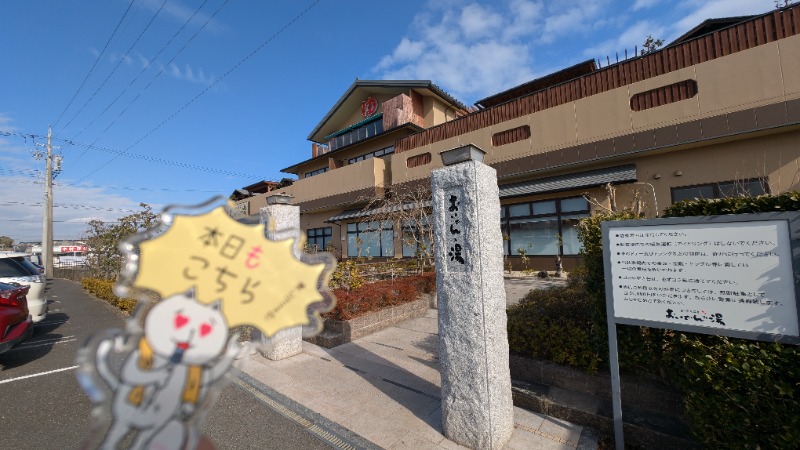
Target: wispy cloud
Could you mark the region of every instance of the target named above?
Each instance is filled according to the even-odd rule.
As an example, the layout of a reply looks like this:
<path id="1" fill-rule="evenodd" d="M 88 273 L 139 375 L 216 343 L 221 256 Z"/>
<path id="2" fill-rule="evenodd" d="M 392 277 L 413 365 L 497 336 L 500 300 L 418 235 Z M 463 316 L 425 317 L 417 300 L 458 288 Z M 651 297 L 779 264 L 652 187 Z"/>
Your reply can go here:
<path id="1" fill-rule="evenodd" d="M 167 69 L 170 75 L 176 79 L 207 86 L 211 85 L 216 79 L 216 77 L 212 75 L 206 75 L 203 69 L 194 69 L 188 64 L 184 64 L 182 70 L 178 65 L 171 63 Z"/>
<path id="2" fill-rule="evenodd" d="M 607 40 L 596 45 L 587 48 L 583 53 L 589 57 L 599 57 L 610 56 L 613 61 L 615 58 L 615 53 L 627 49 L 629 52 L 629 56 L 633 56 L 636 48 L 641 48 L 647 36 L 651 35 L 657 39 L 665 34 L 667 29 L 663 26 L 648 20 L 636 22 L 612 39 Z"/>
<path id="3" fill-rule="evenodd" d="M 668 42 L 709 18 L 757 14 L 771 9 L 771 2 L 750 0 L 681 0 L 677 3 L 660 0 L 633 0 L 621 7 L 610 0 L 599 0 L 568 5 L 540 0 L 441 0 L 429 2 L 415 17 L 405 34 L 390 52 L 378 60 L 369 75 L 385 79 L 430 79 L 467 103 L 575 63 L 584 58 L 615 59 L 616 53 L 632 55 L 635 46 L 641 47 L 648 35 Z"/>
<path id="4" fill-rule="evenodd" d="M 13 132 L 17 131 L 17 128 L 12 124 L 13 120 L 11 116 L 7 113 L 0 112 L 0 130 L 6 131 Z"/>
<path id="5" fill-rule="evenodd" d="M 189 19 L 193 15 L 201 3 L 197 2 L 198 6 L 188 6 L 179 1 L 173 0 L 168 0 L 159 14 L 177 22 L 182 23 Z M 154 13 L 161 7 L 165 0 L 140 0 L 140 6 Z M 210 20 L 205 29 L 212 32 L 220 31 L 226 28 L 217 18 Z M 193 19 L 193 23 L 204 23 L 209 20 L 210 15 L 198 10 Z"/>
<path id="6" fill-rule="evenodd" d="M 660 3 L 661 0 L 635 0 L 634 4 L 631 8 L 631 10 L 636 11 L 643 9 L 651 8 Z"/>
<path id="7" fill-rule="evenodd" d="M 380 77 L 388 79 L 430 79 L 446 87 L 458 98 L 474 98 L 527 80 L 532 78 L 530 37 L 537 34 L 536 27 L 529 21 L 538 20 L 543 7 L 540 3 L 527 0 L 511 0 L 499 5 L 460 1 L 441 2 L 420 13 L 415 19 L 407 36 L 403 37 L 390 54 L 383 57 L 375 66 L 372 71 Z"/>
<path id="8" fill-rule="evenodd" d="M 678 8 L 685 13 L 682 15 L 681 19 L 675 22 L 670 39 L 674 38 L 691 29 L 706 19 L 747 15 L 760 14 L 766 12 L 770 7 L 774 7 L 773 2 L 746 0 L 684 0 L 678 4 Z"/>

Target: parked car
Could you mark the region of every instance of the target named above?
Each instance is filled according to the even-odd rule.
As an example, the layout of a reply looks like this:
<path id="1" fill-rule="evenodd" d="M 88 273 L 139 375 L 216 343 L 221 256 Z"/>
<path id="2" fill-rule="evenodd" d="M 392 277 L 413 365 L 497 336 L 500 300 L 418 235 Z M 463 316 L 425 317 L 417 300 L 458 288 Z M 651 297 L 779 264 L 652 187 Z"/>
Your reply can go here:
<path id="1" fill-rule="evenodd" d="M 27 305 L 27 295 L 30 289 L 30 286 L 17 283 L 0 283 L 0 353 L 6 352 L 21 342 L 27 339 L 32 335 L 34 327 Z"/>
<path id="2" fill-rule="evenodd" d="M 28 261 L 38 270 L 40 274 L 45 272 L 44 266 L 39 263 L 38 262 L 33 260 L 34 255 L 28 255 L 24 258 Z"/>
<path id="3" fill-rule="evenodd" d="M 27 254 L 18 252 L 0 252 L 0 283 L 5 283 L 14 282 L 29 286 L 30 290 L 27 294 L 27 307 L 34 323 L 42 320 L 46 317 L 47 309 L 47 301 L 45 295 L 46 278 L 31 262 L 26 259 Z"/>

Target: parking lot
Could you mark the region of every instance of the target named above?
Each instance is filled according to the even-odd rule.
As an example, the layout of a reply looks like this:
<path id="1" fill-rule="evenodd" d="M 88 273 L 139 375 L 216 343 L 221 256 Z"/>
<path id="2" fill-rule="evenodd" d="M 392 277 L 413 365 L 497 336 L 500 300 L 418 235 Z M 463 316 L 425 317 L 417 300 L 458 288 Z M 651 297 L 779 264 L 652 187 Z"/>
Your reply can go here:
<path id="1" fill-rule="evenodd" d="M 126 316 L 111 306 L 86 294 L 77 282 L 56 279 L 48 281 L 49 312 L 47 317 L 37 325 L 33 336 L 13 349 L 0 355 L 0 421 L 3 431 L 0 435 L 0 449 L 65 449 L 78 448 L 89 431 L 91 422 L 91 404 L 77 382 L 75 374 L 77 353 L 82 343 L 98 330 L 123 326 Z M 205 432 L 216 444 L 218 448 L 331 448 L 297 423 L 279 414 L 253 395 L 231 383 L 223 392 L 206 420 Z"/>

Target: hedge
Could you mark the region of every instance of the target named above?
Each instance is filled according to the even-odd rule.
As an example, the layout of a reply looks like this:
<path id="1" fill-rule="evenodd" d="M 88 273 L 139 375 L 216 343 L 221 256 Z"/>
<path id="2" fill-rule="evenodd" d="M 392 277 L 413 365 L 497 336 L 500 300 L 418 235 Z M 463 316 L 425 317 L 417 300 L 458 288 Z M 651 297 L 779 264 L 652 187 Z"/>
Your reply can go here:
<path id="1" fill-rule="evenodd" d="M 132 312 L 138 302 L 134 299 L 128 298 L 120 298 L 113 293 L 113 289 L 115 282 L 112 280 L 93 278 L 85 278 L 81 281 L 84 289 L 101 299 L 126 312 Z"/>
<path id="2" fill-rule="evenodd" d="M 685 410 L 694 438 L 707 448 L 800 448 L 800 347 L 771 343 L 623 325 L 617 325 L 621 369 L 633 373 L 659 375 L 667 383 L 679 388 L 684 394 Z M 581 339 L 564 342 L 572 346 L 563 353 L 575 355 L 585 354 L 587 346 L 591 345 L 600 361 L 598 367 L 606 367 L 608 354 L 603 260 L 602 255 L 601 222 L 608 220 L 629 220 L 639 218 L 630 212 L 597 214 L 580 222 L 579 229 L 586 269 L 584 288 L 592 309 L 592 324 L 588 326 L 583 318 L 579 328 Z M 792 192 L 784 194 L 716 199 L 698 199 L 676 203 L 666 209 L 663 217 L 675 217 L 793 211 L 800 211 L 800 192 Z M 551 311 L 540 313 L 544 318 L 565 308 L 556 301 L 568 295 L 560 292 L 551 301 L 556 307 Z M 576 366 L 588 370 L 592 367 L 573 357 Z M 538 326 L 551 327 L 545 320 Z M 567 297 L 574 298 L 579 294 L 571 293 Z"/>
<path id="3" fill-rule="evenodd" d="M 715 336 L 675 333 L 674 339 L 666 344 L 670 346 L 670 376 L 681 388 L 685 394 L 685 409 L 695 438 L 705 446 L 712 448 L 789 449 L 800 448 L 800 346 L 787 345 Z M 800 192 L 790 192 L 778 195 L 687 201 L 674 204 L 665 210 L 665 216 L 672 217 L 793 211 L 800 211 Z"/>
<path id="4" fill-rule="evenodd" d="M 509 347 L 511 351 L 522 356 L 552 361 L 556 363 L 572 366 L 592 373 L 596 372 L 602 360 L 596 349 L 591 343 L 591 336 L 593 323 L 592 310 L 592 300 L 586 293 L 583 274 L 584 270 L 579 268 L 571 273 L 566 287 L 555 287 L 530 291 L 521 301 L 507 309 Z"/>
<path id="5" fill-rule="evenodd" d="M 435 292 L 435 273 L 431 272 L 413 276 L 367 283 L 352 289 L 335 289 L 336 305 L 333 310 L 323 315 L 326 318 L 337 320 L 348 320 L 387 307 L 394 306 L 415 301 L 421 294 Z"/>

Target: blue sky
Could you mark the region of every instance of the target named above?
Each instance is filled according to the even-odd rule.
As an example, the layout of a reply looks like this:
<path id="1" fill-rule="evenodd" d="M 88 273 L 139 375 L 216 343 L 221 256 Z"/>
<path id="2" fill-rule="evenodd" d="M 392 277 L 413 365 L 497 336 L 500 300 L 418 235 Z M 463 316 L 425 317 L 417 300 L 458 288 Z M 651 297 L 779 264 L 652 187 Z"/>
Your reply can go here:
<path id="1" fill-rule="evenodd" d="M 64 165 L 54 188 L 55 239 L 80 239 L 90 219 L 112 221 L 137 209 L 141 201 L 159 209 L 168 204 L 195 204 L 263 179 L 276 180 L 286 176 L 279 170 L 310 157 L 308 134 L 355 79 L 429 79 L 467 105 L 487 96 L 587 59 L 602 59 L 641 46 L 648 34 L 668 42 L 708 18 L 762 13 L 774 8 L 774 0 L 648 0 L 568 2 L 519 0 L 473 1 L 448 0 L 428 1 L 302 0 L 292 1 L 226 0 L 105 0 L 63 1 L 29 0 L 3 3 L 0 19 L 0 183 L 0 233 L 21 241 L 41 240 L 43 160 L 33 159 L 51 124 Z"/>

